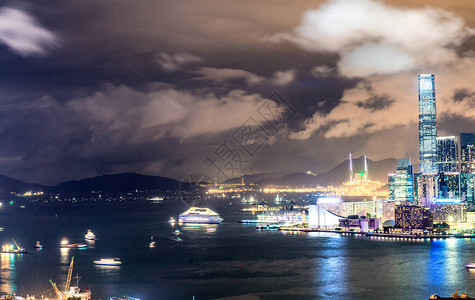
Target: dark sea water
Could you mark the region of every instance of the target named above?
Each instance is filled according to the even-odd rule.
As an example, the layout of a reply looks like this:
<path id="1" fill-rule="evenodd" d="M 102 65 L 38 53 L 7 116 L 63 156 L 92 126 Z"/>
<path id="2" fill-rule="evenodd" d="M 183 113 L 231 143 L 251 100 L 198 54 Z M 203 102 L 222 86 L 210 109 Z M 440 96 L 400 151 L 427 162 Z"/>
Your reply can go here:
<path id="1" fill-rule="evenodd" d="M 475 240 L 459 239 L 416 241 L 403 241 L 362 237 L 348 237 L 327 233 L 308 233 L 292 234 L 273 231 L 256 231 L 255 226 L 238 224 L 237 220 L 252 217 L 249 213 L 239 212 L 244 207 L 236 199 L 231 206 L 229 200 L 217 200 L 208 204 L 224 218 L 223 224 L 212 226 L 180 227 L 182 242 L 172 241 L 174 228 L 167 221 L 187 209 L 186 203 L 170 200 L 162 204 L 123 202 L 119 203 L 31 204 L 24 208 L 4 206 L 0 211 L 0 225 L 6 229 L 0 233 L 0 242 L 10 242 L 12 237 L 34 254 L 16 255 L 0 255 L 0 288 L 2 292 L 16 292 L 20 294 L 49 295 L 52 291 L 49 278 L 63 286 L 71 257 L 75 256 L 74 275 L 79 273 L 81 287 L 92 289 L 93 299 L 105 299 L 110 296 L 128 295 L 147 300 L 158 299 L 215 299 L 219 298 L 244 299 L 428 299 L 432 293 L 448 296 L 458 288 L 460 292 L 466 288 L 469 295 L 475 296 L 475 272 L 466 269 L 465 264 L 475 261 Z M 58 245 L 64 236 L 71 242 L 81 242 L 88 228 L 97 234 L 97 240 L 86 249 L 61 250 Z M 102 257 L 120 257 L 124 264 L 119 267 L 98 267 L 92 261 Z M 150 235 L 156 236 L 157 248 L 149 248 Z M 38 251 L 31 248 L 39 239 L 45 248 Z"/>

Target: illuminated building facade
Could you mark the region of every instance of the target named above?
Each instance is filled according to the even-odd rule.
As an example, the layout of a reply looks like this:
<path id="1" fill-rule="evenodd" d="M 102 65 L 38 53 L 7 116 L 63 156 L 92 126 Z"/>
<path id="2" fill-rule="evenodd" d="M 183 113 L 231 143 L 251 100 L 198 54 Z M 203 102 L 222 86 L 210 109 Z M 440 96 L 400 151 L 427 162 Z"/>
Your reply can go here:
<path id="1" fill-rule="evenodd" d="M 437 173 L 437 143 L 436 139 L 437 135 L 436 124 L 436 102 L 435 95 L 434 74 L 420 74 L 419 77 L 418 91 L 419 97 L 419 145 L 420 167 L 422 173 Z"/>
<path id="2" fill-rule="evenodd" d="M 471 173 L 461 173 L 460 176 L 460 192 L 461 198 L 467 205 L 467 211 L 471 212 L 475 212 L 475 174 Z"/>
<path id="3" fill-rule="evenodd" d="M 475 133 L 460 133 L 461 163 L 461 173 L 471 173 L 475 172 Z"/>
<path id="4" fill-rule="evenodd" d="M 414 180 L 412 167 L 410 161 L 407 157 L 406 159 L 399 159 L 397 164 L 396 173 L 389 174 L 389 195 L 388 200 L 394 201 L 399 203 L 406 202 L 414 202 Z"/>
<path id="5" fill-rule="evenodd" d="M 437 187 L 437 198 L 448 199 L 460 199 L 460 173 L 456 172 L 447 172 L 443 173 L 440 173 L 437 178 L 438 182 Z"/>
<path id="6" fill-rule="evenodd" d="M 396 207 L 395 212 L 395 228 L 400 228 L 406 230 L 426 230 L 431 231 L 433 228 L 433 218 L 430 210 L 419 206 L 409 205 L 404 205 Z"/>
<path id="7" fill-rule="evenodd" d="M 331 201 L 319 201 L 318 205 L 331 212 L 335 214 L 347 217 L 353 215 L 357 215 L 361 217 L 367 217 L 369 213 L 371 218 L 379 218 L 385 221 L 389 219 L 394 221 L 394 214 L 395 204 L 393 201 L 383 200 L 374 200 L 352 201 L 338 201 L 336 197 L 333 202 Z"/>
<path id="8" fill-rule="evenodd" d="M 423 174 L 419 173 L 415 175 L 415 196 L 416 202 L 419 206 L 428 207 L 437 194 L 437 176 L 432 174 Z"/>
<path id="9" fill-rule="evenodd" d="M 467 222 L 467 216 L 466 205 L 460 202 L 458 203 L 449 203 L 438 202 L 430 204 L 430 210 L 432 214 L 433 218 L 433 222 L 443 222 L 449 223 Z"/>
<path id="10" fill-rule="evenodd" d="M 454 136 L 448 136 L 446 137 L 437 137 L 437 159 L 438 171 L 439 173 L 448 172 L 458 172 L 459 160 L 459 141 L 458 137 Z"/>

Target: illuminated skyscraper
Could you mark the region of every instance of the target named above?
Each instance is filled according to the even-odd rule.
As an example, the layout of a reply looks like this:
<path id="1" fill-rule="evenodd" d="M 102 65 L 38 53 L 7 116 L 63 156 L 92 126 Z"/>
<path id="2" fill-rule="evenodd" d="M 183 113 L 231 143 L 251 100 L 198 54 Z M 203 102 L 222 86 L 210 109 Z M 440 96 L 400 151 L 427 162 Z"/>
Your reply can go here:
<path id="1" fill-rule="evenodd" d="M 458 172 L 459 156 L 459 148 L 458 137 L 454 136 L 448 136 L 446 137 L 437 137 L 437 157 L 438 171 L 439 173 L 450 172 Z"/>
<path id="2" fill-rule="evenodd" d="M 437 164 L 437 143 L 436 138 L 437 134 L 436 125 L 436 102 L 435 95 L 434 74 L 420 74 L 419 77 L 419 141 L 420 168 L 422 173 L 438 173 Z"/>
<path id="3" fill-rule="evenodd" d="M 392 174 L 389 174 L 389 200 L 401 203 L 406 202 L 414 202 L 414 186 L 412 166 L 411 167 L 410 159 L 399 159 L 397 166 L 396 173 Z"/>
<path id="4" fill-rule="evenodd" d="M 460 136 L 461 159 L 461 173 L 471 173 L 475 172 L 475 134 L 471 133 L 461 133 Z"/>

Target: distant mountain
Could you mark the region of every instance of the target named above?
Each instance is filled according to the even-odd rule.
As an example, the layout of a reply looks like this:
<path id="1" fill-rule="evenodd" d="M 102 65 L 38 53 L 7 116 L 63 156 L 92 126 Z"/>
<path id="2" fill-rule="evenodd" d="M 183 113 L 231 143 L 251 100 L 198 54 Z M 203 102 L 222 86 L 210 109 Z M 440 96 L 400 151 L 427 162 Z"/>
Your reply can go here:
<path id="1" fill-rule="evenodd" d="M 22 181 L 10 178 L 6 176 L 2 175 L 0 175 L 0 193 L 2 194 L 14 192 L 20 193 L 24 193 L 28 191 L 33 191 L 44 190 L 48 187 L 38 184 L 32 183 L 26 183 Z"/>
<path id="2" fill-rule="evenodd" d="M 290 172 L 278 172 L 274 173 L 262 173 L 246 175 L 239 177 L 230 178 L 222 183 L 229 184 L 238 184 L 242 182 L 242 178 L 244 177 L 244 182 L 247 184 L 251 184 L 264 179 L 273 178 L 278 178 L 285 175 L 289 173 Z"/>
<path id="3" fill-rule="evenodd" d="M 345 160 L 327 172 L 316 175 L 304 173 L 293 173 L 280 177 L 263 179 L 256 182 L 257 184 L 266 185 L 300 186 L 313 186 L 317 185 L 326 186 L 330 185 L 337 186 L 341 184 L 349 179 L 349 160 Z M 386 183 L 388 174 L 394 172 L 397 164 L 397 159 L 392 158 L 377 161 L 373 161 L 367 158 L 369 180 L 377 180 Z M 353 169 L 355 174 L 364 171 L 364 159 L 363 156 L 353 160 Z"/>
<path id="4" fill-rule="evenodd" d="M 178 190 L 180 186 L 180 182 L 176 180 L 164 177 L 141 175 L 133 173 L 125 173 L 121 174 L 104 175 L 77 181 L 69 181 L 61 183 L 51 188 L 51 190 L 57 193 L 89 193 L 93 191 L 112 192 L 132 192 L 136 190 Z"/>

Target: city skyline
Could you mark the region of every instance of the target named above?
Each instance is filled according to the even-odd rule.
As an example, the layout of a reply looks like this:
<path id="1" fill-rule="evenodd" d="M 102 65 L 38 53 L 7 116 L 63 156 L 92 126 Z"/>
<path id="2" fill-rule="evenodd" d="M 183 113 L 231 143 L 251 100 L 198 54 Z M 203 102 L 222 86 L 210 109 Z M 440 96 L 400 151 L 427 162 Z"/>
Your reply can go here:
<path id="1" fill-rule="evenodd" d="M 254 3 L 241 2 L 232 9 L 218 2 L 190 3 L 190 10 L 171 1 L 118 2 L 110 6 L 106 0 L 81 5 L 59 1 L 49 1 L 41 5 L 31 2 L 8 2 L 0 8 L 0 57 L 4 65 L 0 83 L 2 94 L 0 101 L 2 125 L 0 155 L 0 174 L 25 181 L 52 184 L 71 179 L 81 179 L 104 174 L 130 172 L 171 177 L 180 180 L 191 173 L 217 174 L 215 151 L 232 146 L 242 153 L 234 176 L 251 173 L 304 171 L 323 172 L 345 159 L 350 151 L 356 157 L 365 155 L 374 160 L 417 156 L 417 74 L 436 74 L 438 125 L 439 136 L 457 136 L 461 132 L 474 132 L 475 117 L 470 108 L 473 101 L 472 80 L 474 19 L 469 12 L 475 5 L 465 1 L 446 3 L 357 0 L 303 1 L 288 4 L 265 1 Z M 260 128 L 260 143 L 250 148 L 243 147 L 241 128 Z M 408 15 L 413 16 L 413 24 L 406 23 Z M 378 19 L 367 11 L 378 11 Z"/>

